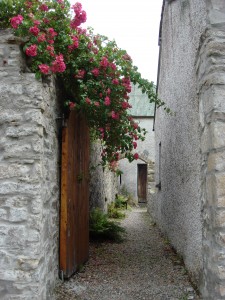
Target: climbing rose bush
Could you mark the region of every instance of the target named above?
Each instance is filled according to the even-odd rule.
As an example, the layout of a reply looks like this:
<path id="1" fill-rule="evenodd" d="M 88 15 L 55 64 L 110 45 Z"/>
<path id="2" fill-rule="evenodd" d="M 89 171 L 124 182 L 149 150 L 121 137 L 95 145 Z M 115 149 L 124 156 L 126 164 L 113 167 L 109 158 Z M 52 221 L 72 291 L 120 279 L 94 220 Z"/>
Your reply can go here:
<path id="1" fill-rule="evenodd" d="M 137 140 L 144 140 L 145 130 L 138 125 L 129 114 L 128 109 L 132 107 L 129 103 L 129 94 L 131 90 L 131 82 L 138 84 L 142 91 L 148 95 L 150 102 L 155 102 L 158 106 L 164 104 L 155 96 L 155 88 L 153 83 L 141 78 L 141 74 L 137 71 L 137 67 L 133 66 L 131 58 L 126 51 L 119 48 L 115 41 L 110 41 L 107 37 L 100 35 L 95 35 L 92 28 L 84 29 L 81 25 L 86 22 L 87 16 L 80 3 L 76 3 L 71 7 L 67 0 L 46 1 L 34 0 L 16 0 L 6 1 L 2 0 L 0 4 L 0 18 L 2 22 L 1 27 L 11 27 L 17 36 L 24 37 L 23 50 L 27 57 L 31 60 L 30 69 L 35 72 L 37 79 L 54 74 L 62 81 L 65 96 L 64 105 L 66 110 L 76 109 L 84 113 L 95 138 L 100 139 L 102 144 L 102 164 L 107 165 L 113 170 L 117 170 L 117 163 L 122 155 L 130 161 L 138 158 L 138 154 L 132 151 L 137 147 Z"/>

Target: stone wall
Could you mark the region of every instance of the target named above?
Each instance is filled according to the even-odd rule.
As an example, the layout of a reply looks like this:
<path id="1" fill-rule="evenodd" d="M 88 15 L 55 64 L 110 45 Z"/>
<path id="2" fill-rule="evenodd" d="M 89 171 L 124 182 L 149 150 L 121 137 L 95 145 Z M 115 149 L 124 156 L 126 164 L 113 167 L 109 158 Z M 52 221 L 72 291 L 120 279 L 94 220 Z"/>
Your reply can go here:
<path id="1" fill-rule="evenodd" d="M 206 3 L 208 12 L 207 27 L 201 38 L 196 67 L 198 81 L 199 107 L 201 138 L 201 152 L 202 156 L 201 163 L 201 198 L 203 214 L 203 284 L 202 291 L 204 299 L 225 299 L 225 1 L 219 0 L 207 0 Z"/>
<path id="2" fill-rule="evenodd" d="M 173 115 L 166 114 L 162 109 L 157 110 L 155 132 L 156 130 L 156 156 L 155 179 L 158 186 L 153 212 L 153 216 L 161 228 L 164 234 L 168 236 L 171 243 L 183 257 L 187 268 L 194 278 L 199 282 L 202 271 L 202 236 L 201 203 L 199 192 L 201 188 L 201 166 L 200 143 L 199 114 L 198 109 L 197 82 L 195 64 L 200 38 L 205 29 L 206 23 L 206 9 L 204 0 L 185 0 L 181 1 L 165 2 L 162 24 L 161 41 L 161 59 L 158 89 L 159 97 L 165 101 L 172 111 Z"/>
<path id="3" fill-rule="evenodd" d="M 100 161 L 101 147 L 98 142 L 94 142 L 91 144 L 90 173 L 90 210 L 97 207 L 101 209 L 105 212 L 107 212 L 108 205 L 115 200 L 116 195 L 118 192 L 118 177 L 112 172 L 107 169 L 108 168 L 103 169 L 103 167 L 99 165 Z"/>
<path id="4" fill-rule="evenodd" d="M 56 97 L 56 89 L 52 81 L 44 83 L 35 79 L 34 74 L 25 72 L 19 45 L 9 31 L 0 30 L 0 157 L 0 283 L 0 299 L 5 300 L 35 299 L 37 300 L 52 299 L 51 292 L 58 274 L 58 238 L 59 178 L 59 153 L 57 117 L 59 112 Z"/>
<path id="5" fill-rule="evenodd" d="M 225 190 L 225 107 L 224 103 L 225 91 L 225 2 L 221 0 L 184 0 L 180 1 L 165 1 L 161 37 L 161 58 L 158 89 L 159 95 L 173 111 L 173 116 L 166 115 L 159 109 L 156 115 L 156 183 L 161 184 L 161 189 L 157 189 L 157 197 L 153 204 L 153 215 L 174 246 L 183 257 L 188 270 L 193 274 L 199 284 L 203 299 L 225 299 L 225 293 Z"/>

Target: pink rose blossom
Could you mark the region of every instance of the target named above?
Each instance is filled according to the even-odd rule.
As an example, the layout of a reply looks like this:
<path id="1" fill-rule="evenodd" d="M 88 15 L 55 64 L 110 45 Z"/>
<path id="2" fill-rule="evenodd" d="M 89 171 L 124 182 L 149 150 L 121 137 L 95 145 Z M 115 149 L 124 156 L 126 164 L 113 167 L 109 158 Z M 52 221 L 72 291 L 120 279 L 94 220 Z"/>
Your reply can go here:
<path id="1" fill-rule="evenodd" d="M 73 110 L 75 108 L 76 104 L 72 102 L 69 102 L 69 106 L 70 110 Z"/>
<path id="2" fill-rule="evenodd" d="M 77 73 L 74 77 L 79 79 L 83 79 L 85 75 L 86 71 L 82 69 L 83 70 L 78 70 L 78 75 Z"/>
<path id="3" fill-rule="evenodd" d="M 136 161 L 139 157 L 138 153 L 135 153 L 133 156 L 133 157 Z"/>
<path id="4" fill-rule="evenodd" d="M 36 26 L 32 26 L 34 27 L 30 27 L 29 32 L 35 36 L 39 36 L 38 35 L 40 31 L 38 27 Z"/>
<path id="5" fill-rule="evenodd" d="M 54 40 L 48 40 L 47 42 L 52 45 L 53 43 L 54 45 Z"/>
<path id="6" fill-rule="evenodd" d="M 66 67 L 65 62 L 64 64 L 64 59 L 62 54 L 58 55 L 57 55 L 55 59 L 56 60 L 52 62 L 52 64 L 51 69 L 53 73 L 61 73 L 65 71 Z"/>
<path id="7" fill-rule="evenodd" d="M 110 63 L 110 67 L 115 71 L 117 68 L 117 67 L 114 63 Z"/>
<path id="8" fill-rule="evenodd" d="M 45 64 L 42 64 L 38 66 L 40 70 L 40 72 L 44 74 L 48 74 L 50 70 L 50 67 L 49 66 Z"/>
<path id="9" fill-rule="evenodd" d="M 103 56 L 102 61 L 101 59 L 100 65 L 101 67 L 106 68 L 107 67 L 109 63 L 107 57 Z"/>
<path id="10" fill-rule="evenodd" d="M 88 98 L 86 98 L 85 101 L 89 106 L 91 104 L 91 100 Z"/>
<path id="11" fill-rule="evenodd" d="M 99 69 L 98 68 L 94 68 L 91 72 L 96 78 L 99 74 Z"/>
<path id="12" fill-rule="evenodd" d="M 33 57 L 37 55 L 37 45 L 34 44 L 32 45 L 31 46 L 26 48 L 25 52 L 27 56 L 29 56 Z"/>
<path id="13" fill-rule="evenodd" d="M 132 125 L 133 128 L 136 129 L 139 127 L 137 123 L 134 122 Z"/>
<path id="14" fill-rule="evenodd" d="M 100 105 L 100 103 L 96 101 L 95 103 L 94 101 L 94 105 L 97 107 L 101 106 Z"/>
<path id="15" fill-rule="evenodd" d="M 44 33 L 40 35 L 39 35 L 37 39 L 39 43 L 42 42 L 46 41 L 46 37 Z"/>
<path id="16" fill-rule="evenodd" d="M 93 46 L 92 42 L 89 42 L 87 46 L 88 49 L 91 49 Z"/>
<path id="17" fill-rule="evenodd" d="M 39 26 L 41 22 L 38 20 L 34 20 L 33 22 L 35 26 Z"/>
<path id="18" fill-rule="evenodd" d="M 74 9 L 75 15 L 74 19 L 71 21 L 70 26 L 72 29 L 76 29 L 77 27 L 81 25 L 81 23 L 85 23 L 87 19 L 86 12 L 84 10 L 80 10 L 82 9 L 82 7 L 80 3 L 76 3 L 72 8 Z"/>
<path id="19" fill-rule="evenodd" d="M 116 78 L 112 80 L 112 83 L 116 85 L 120 84 L 119 83 L 119 80 Z"/>
<path id="20" fill-rule="evenodd" d="M 27 8 L 31 8 L 32 6 L 32 2 L 28 1 L 27 1 L 24 3 Z"/>
<path id="21" fill-rule="evenodd" d="M 43 11 L 48 11 L 49 9 L 47 5 L 45 4 L 43 4 L 39 6 L 39 9 Z"/>
<path id="22" fill-rule="evenodd" d="M 126 54 L 121 57 L 125 60 L 132 61 L 131 57 L 127 54 Z"/>
<path id="23" fill-rule="evenodd" d="M 50 22 L 49 19 L 45 18 L 44 17 L 43 21 L 46 25 L 47 24 Z"/>
<path id="24" fill-rule="evenodd" d="M 118 120 L 119 118 L 119 114 L 114 111 L 112 111 L 111 114 L 112 119 Z"/>
<path id="25" fill-rule="evenodd" d="M 106 95 L 104 102 L 105 105 L 108 106 L 111 104 L 110 98 L 107 96 Z"/>
<path id="26" fill-rule="evenodd" d="M 48 33 L 51 39 L 58 35 L 56 31 L 55 33 L 55 30 L 52 28 L 48 28 Z"/>
<path id="27" fill-rule="evenodd" d="M 60 4 L 64 3 L 64 1 L 62 0 L 58 0 L 56 1 Z"/>
<path id="28" fill-rule="evenodd" d="M 78 2 L 76 3 L 72 6 L 73 11 L 74 9 L 75 14 L 79 14 L 81 12 L 82 8 L 82 4 Z"/>
<path id="29" fill-rule="evenodd" d="M 133 142 L 133 146 L 135 150 L 137 147 L 137 143 L 135 142 Z"/>
<path id="30" fill-rule="evenodd" d="M 111 89 L 109 87 L 106 92 L 108 95 L 111 94 Z"/>
<path id="31" fill-rule="evenodd" d="M 16 16 L 12 18 L 11 18 L 10 22 L 12 27 L 15 29 L 17 29 L 22 22 L 23 20 L 23 16 L 19 15 Z"/>
<path id="32" fill-rule="evenodd" d="M 127 102 L 125 101 L 121 103 L 121 105 L 123 109 L 127 109 L 133 107 Z"/>

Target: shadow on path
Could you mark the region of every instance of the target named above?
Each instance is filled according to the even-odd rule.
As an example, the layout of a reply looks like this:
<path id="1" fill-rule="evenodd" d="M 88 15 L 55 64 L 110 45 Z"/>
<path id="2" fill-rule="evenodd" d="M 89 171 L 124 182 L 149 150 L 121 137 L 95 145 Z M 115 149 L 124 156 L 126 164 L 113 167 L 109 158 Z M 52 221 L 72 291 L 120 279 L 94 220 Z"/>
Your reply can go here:
<path id="1" fill-rule="evenodd" d="M 118 244 L 105 243 L 99 244 L 95 243 L 91 243 L 90 248 L 90 258 L 84 269 L 72 277 L 69 281 L 59 284 L 56 290 L 56 300 L 143 300 L 184 300 L 199 299 L 188 280 L 188 276 L 185 269 L 180 262 L 178 258 L 162 238 L 158 229 L 152 223 L 145 207 L 133 208 L 131 212 L 127 212 L 127 216 L 121 223 L 127 232 L 125 242 Z"/>

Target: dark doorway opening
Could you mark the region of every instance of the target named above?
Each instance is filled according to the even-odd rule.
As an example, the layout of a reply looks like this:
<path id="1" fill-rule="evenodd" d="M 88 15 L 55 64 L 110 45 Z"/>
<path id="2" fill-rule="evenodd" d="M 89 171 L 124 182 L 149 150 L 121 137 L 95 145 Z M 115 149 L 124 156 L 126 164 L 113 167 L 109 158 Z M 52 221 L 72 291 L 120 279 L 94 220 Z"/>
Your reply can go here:
<path id="1" fill-rule="evenodd" d="M 138 183 L 137 181 L 138 187 L 138 202 L 141 203 L 146 203 L 147 201 L 147 164 L 138 164 Z"/>

